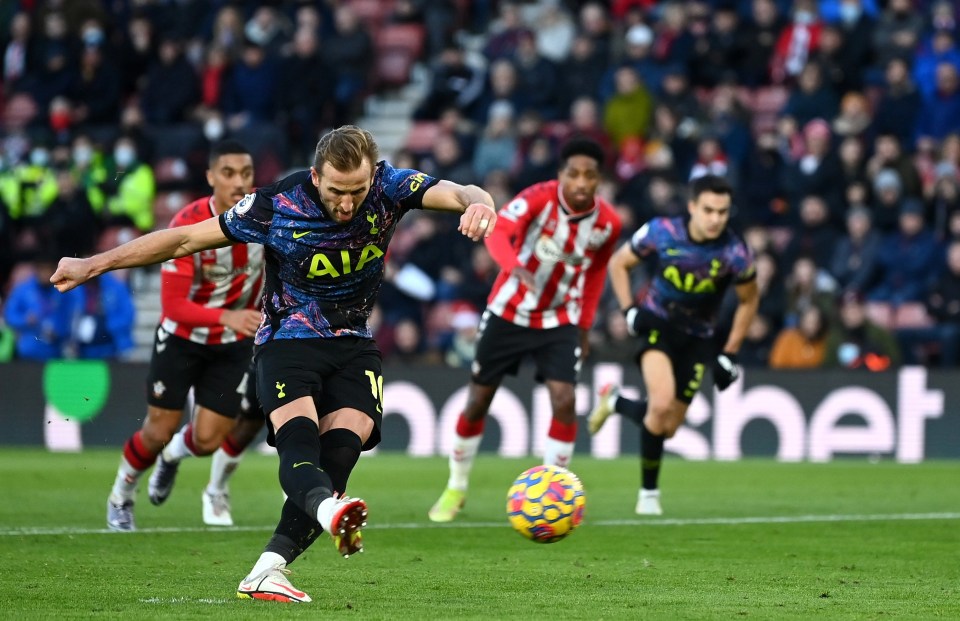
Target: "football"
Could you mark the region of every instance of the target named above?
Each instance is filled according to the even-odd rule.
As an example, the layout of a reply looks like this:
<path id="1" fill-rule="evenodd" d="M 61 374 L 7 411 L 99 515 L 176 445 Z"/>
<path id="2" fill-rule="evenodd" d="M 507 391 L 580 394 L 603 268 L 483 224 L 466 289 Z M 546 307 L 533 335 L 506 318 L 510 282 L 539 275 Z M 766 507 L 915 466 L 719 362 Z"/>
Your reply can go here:
<path id="1" fill-rule="evenodd" d="M 583 521 L 585 506 L 585 495 L 582 483 L 574 473 L 562 467 L 541 465 L 526 470 L 515 479 L 508 492 L 507 501 L 507 515 L 511 526 L 524 537 L 538 543 L 552 543 L 567 537 Z"/>

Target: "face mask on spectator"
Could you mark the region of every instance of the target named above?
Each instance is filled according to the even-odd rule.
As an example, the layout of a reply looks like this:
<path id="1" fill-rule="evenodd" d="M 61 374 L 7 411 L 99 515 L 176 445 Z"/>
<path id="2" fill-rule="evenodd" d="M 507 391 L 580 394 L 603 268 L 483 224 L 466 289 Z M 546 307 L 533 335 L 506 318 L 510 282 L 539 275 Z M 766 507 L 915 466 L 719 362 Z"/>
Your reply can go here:
<path id="1" fill-rule="evenodd" d="M 211 142 L 219 140 L 223 136 L 224 130 L 223 121 L 218 117 L 212 117 L 204 123 L 203 130 L 204 136 Z"/>
<path id="2" fill-rule="evenodd" d="M 839 9 L 841 20 L 846 24 L 851 24 L 856 22 L 860 17 L 862 12 L 860 6 L 854 4 L 842 3 Z"/>
<path id="3" fill-rule="evenodd" d="M 804 25 L 808 25 L 814 22 L 814 16 L 812 12 L 806 11 L 797 11 L 794 15 L 794 21 L 799 24 Z"/>
<path id="4" fill-rule="evenodd" d="M 46 166 L 49 161 L 49 153 L 46 149 L 38 148 L 34 148 L 30 153 L 30 161 L 33 166 L 42 167 Z"/>
<path id="5" fill-rule="evenodd" d="M 114 152 L 114 159 L 118 167 L 123 168 L 129 167 L 136 159 L 136 154 L 133 148 L 128 146 L 118 146 Z"/>
<path id="6" fill-rule="evenodd" d="M 77 166 L 86 166 L 92 159 L 92 150 L 89 146 L 81 145 L 74 148 L 72 152 L 72 158 Z"/>

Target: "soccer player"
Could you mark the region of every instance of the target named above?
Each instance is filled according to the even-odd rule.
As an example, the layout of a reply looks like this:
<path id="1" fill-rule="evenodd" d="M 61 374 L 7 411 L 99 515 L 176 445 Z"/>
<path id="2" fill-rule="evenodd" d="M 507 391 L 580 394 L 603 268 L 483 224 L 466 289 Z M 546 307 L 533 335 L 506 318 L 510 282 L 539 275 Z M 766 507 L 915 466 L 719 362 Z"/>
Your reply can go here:
<path id="1" fill-rule="evenodd" d="M 252 351 L 252 338 L 261 322 L 257 306 L 263 285 L 264 250 L 260 244 L 250 244 L 203 252 L 165 262 L 161 272 L 161 313 L 146 384 L 148 408 L 142 427 L 126 442 L 117 475 L 107 502 L 107 526 L 114 531 L 134 531 L 134 499 L 140 477 L 156 462 L 148 487 L 151 503 L 159 505 L 169 497 L 180 460 L 191 455 L 214 455 L 212 483 L 202 494 L 204 523 L 216 525 L 232 525 L 224 476 L 217 473 L 238 459 L 238 439 L 224 443 L 241 409 Z M 222 141 L 211 147 L 207 179 L 214 193 L 188 204 L 175 215 L 170 226 L 176 230 L 205 220 L 214 220 L 252 190 L 254 163 L 248 150 L 236 141 Z M 191 387 L 195 403 L 191 420 L 177 432 Z M 225 444 L 225 453 L 216 449 Z"/>
<path id="2" fill-rule="evenodd" d="M 526 188 L 501 210 L 496 229 L 485 242 L 501 271 L 493 286 L 482 318 L 466 407 L 457 421 L 456 434 L 449 460 L 450 471 L 447 487 L 427 515 L 433 522 L 450 522 L 464 506 L 469 476 L 482 437 L 486 415 L 504 375 L 516 373 L 523 358 L 532 357 L 536 365 L 538 379 L 546 383 L 552 407 L 552 418 L 544 453 L 544 464 L 567 467 L 572 456 L 576 432 L 575 385 L 581 362 L 588 353 L 588 332 L 592 325 L 604 283 L 606 266 L 620 234 L 621 224 L 612 207 L 595 193 L 601 180 L 604 151 L 595 141 L 575 138 L 561 148 L 558 179 Z"/>
<path id="3" fill-rule="evenodd" d="M 362 551 L 361 527 L 366 524 L 367 508 L 363 500 L 344 496 L 348 478 L 361 453 L 379 444 L 382 415 L 381 356 L 367 323 L 384 274 L 384 256 L 399 219 L 411 209 L 423 208 L 460 214 L 459 231 L 476 242 L 495 228 L 497 214 L 490 194 L 478 187 L 434 178 L 416 170 L 398 169 L 378 159 L 378 147 L 371 133 L 349 124 L 328 132 L 318 141 L 313 166 L 249 195 L 217 219 L 152 233 L 88 259 L 63 258 L 51 281 L 63 292 L 107 270 L 148 264 L 236 243 L 262 243 L 266 248 L 266 278 L 262 324 L 256 336 L 257 396 L 268 418 L 268 441 L 278 448 L 280 484 L 287 495 L 275 533 L 237 591 L 238 597 L 289 602 L 309 602 L 312 598 L 289 583 L 287 566 L 319 536 L 321 529 L 331 534 L 338 550 L 344 557 Z"/>
<path id="4" fill-rule="evenodd" d="M 665 440 L 675 435 L 712 359 L 713 383 L 722 392 L 740 376 L 736 357 L 747 329 L 757 311 L 759 298 L 752 255 L 745 243 L 728 229 L 733 189 L 723 177 L 705 175 L 690 182 L 687 216 L 653 219 L 642 226 L 610 259 L 608 270 L 613 292 L 625 315 L 630 333 L 641 341 L 637 357 L 647 393 L 639 402 L 620 397 L 616 385 L 602 387 L 598 404 L 587 420 L 591 433 L 596 433 L 613 411 L 632 419 L 640 428 L 641 487 L 636 508 L 637 514 L 662 515 L 658 482 Z M 714 342 L 717 310 L 729 285 L 733 284 L 738 302 L 729 336 L 718 354 Z M 652 281 L 645 296 L 638 305 L 631 291 L 629 271 L 647 259 L 653 262 Z"/>

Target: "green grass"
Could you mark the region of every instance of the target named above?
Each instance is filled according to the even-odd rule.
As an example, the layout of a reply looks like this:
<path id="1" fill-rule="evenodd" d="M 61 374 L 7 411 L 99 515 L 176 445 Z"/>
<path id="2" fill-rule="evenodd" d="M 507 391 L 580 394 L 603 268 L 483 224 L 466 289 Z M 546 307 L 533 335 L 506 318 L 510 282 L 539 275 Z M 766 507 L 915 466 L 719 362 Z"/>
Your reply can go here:
<path id="1" fill-rule="evenodd" d="M 236 585 L 258 556 L 274 527 L 281 501 L 274 457 L 248 455 L 232 483 L 237 529 L 204 529 L 200 519 L 199 495 L 210 461 L 185 462 L 174 494 L 163 508 L 152 507 L 141 490 L 136 514 L 141 533 L 103 533 L 105 503 L 120 451 L 52 454 L 37 450 L 0 450 L 0 562 L 5 570 L 0 595 L 0 619 L 261 619 L 265 618 L 414 619 L 960 619 L 960 464 L 936 461 L 914 466 L 846 460 L 825 464 L 785 464 L 762 460 L 722 463 L 667 459 L 662 480 L 666 517 L 641 519 L 633 514 L 638 473 L 635 457 L 605 462 L 577 457 L 573 468 L 586 484 L 588 521 L 568 539 L 552 545 L 537 545 L 521 538 L 506 526 L 503 497 L 513 477 L 536 460 L 506 460 L 484 455 L 476 463 L 469 502 L 459 521 L 447 526 L 431 525 L 424 516 L 446 481 L 446 461 L 384 454 L 361 459 L 349 491 L 366 499 L 371 510 L 365 554 L 343 561 L 324 537 L 292 566 L 294 584 L 310 593 L 315 602 L 300 606 L 234 599 Z"/>

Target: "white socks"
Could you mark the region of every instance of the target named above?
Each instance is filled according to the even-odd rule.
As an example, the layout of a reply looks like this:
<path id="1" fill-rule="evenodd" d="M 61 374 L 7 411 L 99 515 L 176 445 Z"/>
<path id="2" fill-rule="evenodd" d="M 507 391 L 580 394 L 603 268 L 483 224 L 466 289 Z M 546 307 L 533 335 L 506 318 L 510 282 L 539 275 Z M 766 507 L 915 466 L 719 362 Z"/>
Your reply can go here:
<path id="1" fill-rule="evenodd" d="M 222 447 L 213 452 L 210 473 L 210 479 L 206 489 L 209 494 L 214 495 L 227 492 L 229 479 L 235 471 L 242 458 L 243 454 L 232 456 L 225 452 Z"/>
<path id="2" fill-rule="evenodd" d="M 279 554 L 272 552 L 263 552 L 248 576 L 248 578 L 252 578 L 269 569 L 275 567 L 284 567 L 286 563 L 285 559 Z"/>
<path id="3" fill-rule="evenodd" d="M 132 500 L 134 497 L 139 477 L 145 472 L 137 470 L 131 466 L 125 457 L 121 457 L 120 463 L 111 493 L 111 500 L 118 504 L 123 501 Z"/>
<path id="4" fill-rule="evenodd" d="M 574 451 L 574 443 L 561 441 L 553 438 L 548 437 L 545 444 L 543 465 L 553 465 L 568 468 Z"/>
<path id="5" fill-rule="evenodd" d="M 454 490 L 467 491 L 469 476 L 482 438 L 482 434 L 466 438 L 456 434 L 449 458 L 449 468 L 450 472 L 447 487 Z"/>
<path id="6" fill-rule="evenodd" d="M 164 448 L 161 454 L 162 458 L 167 462 L 178 462 L 185 457 L 194 456 L 187 447 L 184 435 L 188 430 L 192 433 L 192 427 L 189 425 L 184 425 L 173 437 L 170 442 Z"/>

